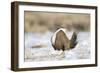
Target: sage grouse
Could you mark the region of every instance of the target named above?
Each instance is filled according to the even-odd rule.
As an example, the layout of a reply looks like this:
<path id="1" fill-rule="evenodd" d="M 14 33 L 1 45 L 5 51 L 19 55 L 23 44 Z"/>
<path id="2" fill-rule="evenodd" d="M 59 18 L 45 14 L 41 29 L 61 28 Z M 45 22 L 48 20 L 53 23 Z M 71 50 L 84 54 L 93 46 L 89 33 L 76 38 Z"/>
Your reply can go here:
<path id="1" fill-rule="evenodd" d="M 65 50 L 69 50 L 74 48 L 76 46 L 77 42 L 76 39 L 77 41 L 77 36 L 76 32 L 72 32 L 72 33 L 73 34 L 69 36 L 67 35 L 72 34 L 70 33 L 67 34 L 66 29 L 62 28 L 61 28 L 57 30 L 52 37 L 51 40 L 52 45 L 55 50 L 62 51 L 61 54 L 64 53 Z M 69 38 L 68 39 L 68 37 L 69 37 Z"/>

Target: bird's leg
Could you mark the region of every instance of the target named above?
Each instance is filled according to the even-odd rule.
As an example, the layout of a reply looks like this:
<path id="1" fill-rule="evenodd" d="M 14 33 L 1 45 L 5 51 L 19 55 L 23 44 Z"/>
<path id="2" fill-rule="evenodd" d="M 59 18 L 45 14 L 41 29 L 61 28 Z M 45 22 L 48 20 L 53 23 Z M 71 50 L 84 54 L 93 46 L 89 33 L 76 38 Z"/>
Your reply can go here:
<path id="1" fill-rule="evenodd" d="M 65 51 L 62 51 L 60 54 L 60 55 L 63 59 L 65 56 Z"/>

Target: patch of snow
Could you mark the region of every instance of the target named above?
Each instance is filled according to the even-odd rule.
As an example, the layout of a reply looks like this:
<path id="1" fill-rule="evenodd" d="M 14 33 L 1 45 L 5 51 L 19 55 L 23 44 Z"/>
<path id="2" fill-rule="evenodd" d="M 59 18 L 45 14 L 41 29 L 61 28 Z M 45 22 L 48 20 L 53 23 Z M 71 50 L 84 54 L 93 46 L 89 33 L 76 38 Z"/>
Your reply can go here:
<path id="1" fill-rule="evenodd" d="M 91 41 L 90 39 L 91 35 L 90 37 L 90 32 L 79 32 L 77 38 L 78 43 L 75 48 L 74 48 L 71 50 L 66 50 L 64 54 L 61 55 L 57 54 L 57 53 L 52 46 L 51 42 L 51 38 L 53 34 L 52 32 L 48 32 L 43 34 L 31 33 L 25 33 L 25 61 L 41 61 L 56 60 L 66 60 L 81 59 L 89 59 L 90 57 Z M 43 44 L 47 45 L 47 47 L 36 48 L 32 48 L 32 46 L 39 45 L 40 45 Z M 71 34 L 71 32 L 68 32 L 68 34 Z"/>

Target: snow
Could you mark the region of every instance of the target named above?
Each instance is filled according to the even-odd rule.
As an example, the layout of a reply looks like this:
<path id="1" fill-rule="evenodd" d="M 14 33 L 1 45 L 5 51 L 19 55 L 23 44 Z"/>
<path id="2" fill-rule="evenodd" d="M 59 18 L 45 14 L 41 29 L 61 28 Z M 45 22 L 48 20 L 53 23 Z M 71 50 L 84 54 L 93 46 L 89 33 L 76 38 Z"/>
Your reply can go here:
<path id="1" fill-rule="evenodd" d="M 61 55 L 58 53 L 61 53 L 61 51 L 55 51 L 53 47 L 52 46 L 51 42 L 51 38 L 54 33 L 50 32 L 47 32 L 43 34 L 41 33 L 42 34 L 36 33 L 25 33 L 25 61 L 47 61 L 62 60 L 68 60 L 83 59 L 89 59 L 90 57 L 91 42 L 90 37 L 90 32 L 79 32 L 77 38 L 78 43 L 75 48 L 71 50 L 67 50 L 62 54 Z M 37 45 L 44 45 L 46 46 L 36 48 L 32 48 L 32 46 L 36 46 Z"/>

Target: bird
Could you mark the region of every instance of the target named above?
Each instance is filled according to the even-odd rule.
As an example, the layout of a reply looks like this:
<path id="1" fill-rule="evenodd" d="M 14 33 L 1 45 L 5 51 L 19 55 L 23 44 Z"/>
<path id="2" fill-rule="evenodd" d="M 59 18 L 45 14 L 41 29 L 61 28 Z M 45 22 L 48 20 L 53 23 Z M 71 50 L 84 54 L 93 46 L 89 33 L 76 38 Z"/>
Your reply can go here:
<path id="1" fill-rule="evenodd" d="M 65 33 L 67 33 L 65 28 L 59 28 L 53 35 L 51 38 L 51 42 L 54 49 L 54 50 L 61 51 L 63 51 L 59 54 L 61 55 L 61 54 L 65 55 L 65 50 L 70 50 L 74 48 L 75 48 L 75 47 L 77 44 L 77 36 L 76 32 L 73 32 L 71 37 L 70 35 L 71 38 L 69 40 L 68 36 L 69 35 Z"/>

